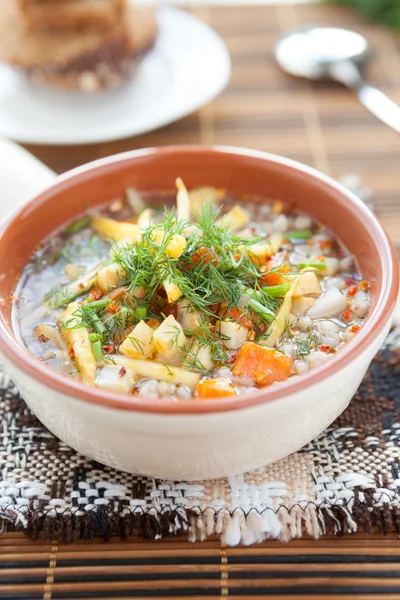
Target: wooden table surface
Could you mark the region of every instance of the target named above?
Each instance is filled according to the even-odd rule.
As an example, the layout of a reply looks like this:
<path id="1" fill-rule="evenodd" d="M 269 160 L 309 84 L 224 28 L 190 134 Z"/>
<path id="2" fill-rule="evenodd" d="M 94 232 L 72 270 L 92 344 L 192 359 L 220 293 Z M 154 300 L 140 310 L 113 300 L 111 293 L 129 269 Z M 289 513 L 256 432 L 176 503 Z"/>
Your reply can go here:
<path id="1" fill-rule="evenodd" d="M 288 156 L 311 165 L 335 177 L 357 172 L 365 184 L 372 188 L 378 215 L 400 250 L 400 210 L 398 203 L 400 188 L 400 136 L 366 112 L 352 93 L 333 83 L 313 84 L 287 77 L 276 68 L 271 55 L 274 42 L 282 32 L 301 23 L 326 22 L 357 28 L 367 35 L 378 51 L 368 70 L 370 80 L 400 103 L 400 37 L 374 25 L 362 23 L 359 16 L 344 9 L 311 5 L 268 7 L 197 7 L 190 10 L 214 27 L 226 41 L 232 58 L 232 78 L 229 86 L 219 98 L 196 113 L 160 130 L 138 137 L 104 144 L 72 147 L 43 147 L 30 145 L 28 149 L 59 173 L 88 161 L 122 151 L 149 146 L 182 143 L 230 144 L 264 150 Z M 219 598 L 229 595 L 244 599 L 255 596 L 273 598 L 301 598 L 305 597 L 355 599 L 400 598 L 400 546 L 397 535 L 366 534 L 361 532 L 354 536 L 296 541 L 287 544 L 268 542 L 253 548 L 222 549 L 216 540 L 194 546 L 178 539 L 153 543 L 133 540 L 123 543 L 116 539 L 109 544 L 83 542 L 64 547 L 47 541 L 31 541 L 22 533 L 8 533 L 0 537 L 0 599 L 39 598 L 101 598 L 152 597 Z"/>

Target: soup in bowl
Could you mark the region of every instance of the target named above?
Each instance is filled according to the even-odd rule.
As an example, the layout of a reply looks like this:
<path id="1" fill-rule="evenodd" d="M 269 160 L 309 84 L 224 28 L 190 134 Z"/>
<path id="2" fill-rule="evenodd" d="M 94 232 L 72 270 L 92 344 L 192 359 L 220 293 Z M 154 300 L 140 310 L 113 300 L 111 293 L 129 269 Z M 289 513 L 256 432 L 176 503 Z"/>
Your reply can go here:
<path id="1" fill-rule="evenodd" d="M 161 477 L 219 477 L 257 467 L 295 451 L 323 430 L 347 405 L 390 327 L 398 291 L 397 264 L 389 241 L 373 215 L 358 199 L 329 179 L 308 168 L 285 159 L 238 149 L 194 147 L 170 147 L 129 153 L 94 163 L 68 173 L 4 224 L 0 242 L 2 266 L 0 348 L 5 365 L 29 405 L 48 428 L 74 448 L 95 459 L 121 469 Z"/>

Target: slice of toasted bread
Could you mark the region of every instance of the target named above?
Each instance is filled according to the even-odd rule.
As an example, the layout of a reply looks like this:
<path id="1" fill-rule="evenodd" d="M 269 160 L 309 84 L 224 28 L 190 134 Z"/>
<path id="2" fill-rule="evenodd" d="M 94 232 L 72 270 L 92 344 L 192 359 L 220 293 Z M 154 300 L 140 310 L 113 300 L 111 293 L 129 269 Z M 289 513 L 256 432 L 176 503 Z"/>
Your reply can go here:
<path id="1" fill-rule="evenodd" d="M 129 75 L 137 61 L 153 44 L 157 35 L 157 24 L 155 10 L 151 8 L 136 8 L 128 5 L 117 25 L 105 31 L 90 30 L 31 32 L 27 32 L 22 23 L 14 18 L 15 14 L 10 9 L 13 0 L 8 0 L 9 4 L 8 19 L 4 13 L 0 13 L 0 59 L 18 68 L 30 76 L 32 80 L 48 83 L 53 85 L 80 89 L 86 92 L 90 92 L 122 83 Z"/>
<path id="2" fill-rule="evenodd" d="M 125 0 L 18 0 L 20 10 L 26 26 L 30 31 L 57 30 L 75 29 L 86 28 L 97 28 L 106 29 L 115 26 L 121 18 L 122 13 L 125 7 Z"/>

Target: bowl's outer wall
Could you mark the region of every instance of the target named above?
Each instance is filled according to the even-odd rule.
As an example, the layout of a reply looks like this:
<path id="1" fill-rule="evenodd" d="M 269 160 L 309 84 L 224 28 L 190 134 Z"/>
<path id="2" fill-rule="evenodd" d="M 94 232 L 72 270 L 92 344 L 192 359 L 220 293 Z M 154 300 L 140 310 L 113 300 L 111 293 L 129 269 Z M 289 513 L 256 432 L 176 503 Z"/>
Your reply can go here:
<path id="1" fill-rule="evenodd" d="M 45 426 L 70 446 L 84 455 L 117 469 L 143 475 L 172 480 L 197 480 L 218 478 L 243 473 L 282 458 L 298 450 L 313 439 L 335 420 L 346 407 L 357 389 L 374 355 L 385 338 L 388 329 L 381 332 L 369 349 L 343 368 L 339 375 L 333 375 L 298 393 L 286 395 L 279 400 L 258 405 L 247 409 L 198 415 L 167 415 L 117 410 L 79 401 L 49 388 L 20 370 L 3 358 L 10 373 L 28 404 Z"/>
<path id="2" fill-rule="evenodd" d="M 393 250 L 373 215 L 339 186 L 304 167 L 279 158 L 232 149 L 219 149 L 195 147 L 169 147 L 114 157 L 68 174 L 14 216 L 8 223 L 0 225 L 0 345 L 4 361 L 28 403 L 47 427 L 80 452 L 112 466 L 153 476 L 194 478 L 215 477 L 241 472 L 280 458 L 296 450 L 322 431 L 347 405 L 384 338 L 393 316 L 398 290 L 398 266 Z M 327 366 L 238 400 L 222 399 L 207 402 L 171 403 L 131 397 L 112 397 L 98 390 L 92 391 L 49 370 L 16 344 L 11 322 L 11 300 L 17 278 L 35 248 L 49 232 L 81 213 L 87 207 L 98 206 L 122 196 L 128 186 L 151 191 L 172 190 L 176 176 L 181 176 L 189 187 L 208 185 L 226 188 L 236 194 L 255 194 L 281 200 L 305 211 L 332 230 L 358 258 L 363 275 L 371 282 L 372 305 L 366 326 L 353 342 L 329 362 Z"/>

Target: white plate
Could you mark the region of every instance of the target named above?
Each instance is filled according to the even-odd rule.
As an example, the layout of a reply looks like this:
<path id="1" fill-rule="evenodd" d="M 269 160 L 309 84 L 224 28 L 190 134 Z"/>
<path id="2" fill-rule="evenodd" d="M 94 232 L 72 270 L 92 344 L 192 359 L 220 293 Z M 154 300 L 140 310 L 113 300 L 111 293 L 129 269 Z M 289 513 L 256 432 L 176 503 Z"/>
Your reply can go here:
<path id="1" fill-rule="evenodd" d="M 210 27 L 191 15 L 176 8 L 164 6 L 158 9 L 159 33 L 155 46 L 143 60 L 132 80 L 119 89 L 102 92 L 93 96 L 84 96 L 78 92 L 62 91 L 32 84 L 7 66 L 0 66 L 0 136 L 27 143 L 64 145 L 103 142 L 141 134 L 172 122 L 194 111 L 215 97 L 228 84 L 230 73 L 230 59 L 226 47 L 220 38 Z"/>

